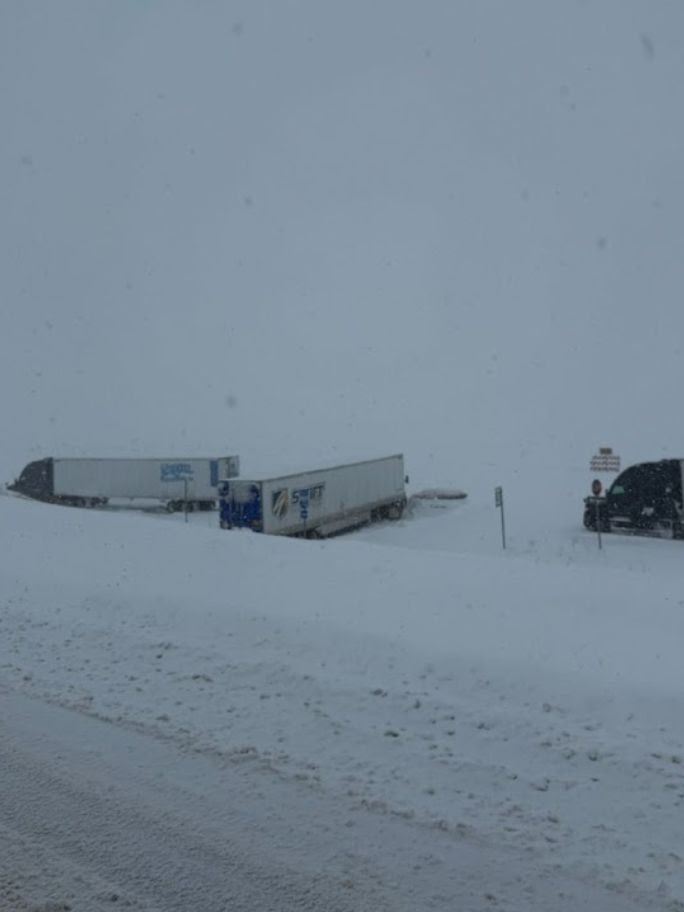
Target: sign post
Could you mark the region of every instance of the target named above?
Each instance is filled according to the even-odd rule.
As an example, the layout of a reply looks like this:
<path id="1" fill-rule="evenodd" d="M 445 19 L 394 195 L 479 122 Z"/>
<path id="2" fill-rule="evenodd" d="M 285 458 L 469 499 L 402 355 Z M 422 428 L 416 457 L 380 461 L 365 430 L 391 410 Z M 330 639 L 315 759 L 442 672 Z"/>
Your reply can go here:
<path id="1" fill-rule="evenodd" d="M 600 506 L 600 497 L 602 490 L 602 482 L 598 479 L 594 479 L 592 482 L 592 491 L 595 508 L 595 519 L 598 541 L 598 547 L 600 551 L 602 548 L 601 525 Z"/>
<path id="2" fill-rule="evenodd" d="M 184 520 L 186 524 L 188 521 L 188 481 L 187 476 L 184 480 Z"/>
<path id="3" fill-rule="evenodd" d="M 506 549 L 505 524 L 504 510 L 503 495 L 503 491 L 502 487 L 495 487 L 495 507 L 500 508 L 501 514 L 502 545 L 504 550 Z"/>

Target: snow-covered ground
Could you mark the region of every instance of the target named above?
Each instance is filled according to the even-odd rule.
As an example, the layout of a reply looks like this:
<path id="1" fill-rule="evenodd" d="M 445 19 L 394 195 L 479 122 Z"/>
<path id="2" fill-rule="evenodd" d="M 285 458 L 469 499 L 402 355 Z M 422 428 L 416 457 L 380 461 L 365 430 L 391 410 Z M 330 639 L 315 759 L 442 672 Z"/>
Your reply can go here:
<path id="1" fill-rule="evenodd" d="M 475 501 L 419 503 L 409 517 L 325 542 L 301 542 L 217 529 L 215 515 L 198 514 L 187 524 L 178 516 L 75 510 L 0 498 L 1 566 L 0 677 L 11 689 L 151 736 L 177 748 L 249 768 L 255 778 L 283 780 L 371 814 L 398 816 L 415 828 L 417 865 L 424 828 L 497 850 L 505 867 L 510 849 L 524 853 L 531 887 L 550 876 L 571 879 L 577 890 L 603 888 L 642 908 L 677 909 L 684 900 L 681 824 L 684 795 L 684 732 L 682 728 L 684 601 L 680 591 L 681 543 L 609 536 L 599 553 L 595 537 L 579 527 L 580 503 L 565 529 L 561 508 L 556 534 L 548 530 L 548 511 L 528 511 L 527 529 L 516 531 L 512 512 L 509 549 L 501 551 L 494 505 Z M 509 898 L 497 896 L 502 908 L 524 909 Z M 546 530 L 544 541 L 531 536 L 536 525 Z"/>
<path id="2" fill-rule="evenodd" d="M 179 823 L 181 784 L 197 776 L 193 794 L 206 811 L 218 783 L 225 819 L 235 807 L 261 817 L 252 840 L 224 823 L 213 828 L 223 848 L 239 845 L 265 871 L 272 856 L 292 870 L 290 905 L 306 877 L 334 878 L 308 907 L 402 910 L 682 910 L 683 904 L 682 543 L 607 536 L 602 550 L 580 524 L 591 454 L 609 445 L 628 463 L 684 455 L 676 394 L 682 386 L 684 4 L 666 1 L 405 0 L 165 2 L 4 0 L 0 5 L 0 428 L 0 482 L 11 481 L 30 460 L 44 457 L 239 454 L 243 474 L 279 473 L 404 452 L 412 489 L 458 486 L 469 494 L 461 503 L 419 502 L 407 518 L 325 542 L 282 541 L 217 529 L 215 516 L 67 510 L 0 496 L 0 763 L 0 910 L 65 902 L 59 875 L 74 912 L 99 912 L 109 845 L 118 864 L 115 893 L 135 897 L 124 834 L 141 828 L 135 847 L 156 871 L 140 908 L 187 911 L 185 849 L 209 878 L 207 831 L 187 806 L 188 830 Z M 141 768 L 177 767 L 159 799 L 163 822 Z M 508 548 L 502 552 L 494 486 L 504 489 Z M 102 813 L 121 825 L 117 839 L 100 843 Z M 73 821 L 48 819 L 52 785 L 55 811 L 74 802 Z M 216 878 L 201 912 L 222 906 Z M 281 809 L 278 825 L 265 825 L 269 807 Z M 329 901 L 353 882 L 353 900 Z"/>

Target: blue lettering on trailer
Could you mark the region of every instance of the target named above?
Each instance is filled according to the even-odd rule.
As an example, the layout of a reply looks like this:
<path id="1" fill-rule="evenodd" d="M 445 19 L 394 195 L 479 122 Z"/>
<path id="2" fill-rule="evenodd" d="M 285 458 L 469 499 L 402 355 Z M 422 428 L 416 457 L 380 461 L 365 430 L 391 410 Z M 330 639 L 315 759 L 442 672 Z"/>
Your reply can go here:
<path id="1" fill-rule="evenodd" d="M 210 460 L 210 485 L 215 488 L 218 484 L 218 477 L 219 473 L 218 464 L 218 460 Z"/>
<path id="2" fill-rule="evenodd" d="M 161 466 L 160 478 L 162 482 L 175 482 L 188 480 L 189 481 L 193 480 L 194 475 L 192 465 L 186 462 L 179 462 L 175 463 L 163 463 Z"/>
<path id="3" fill-rule="evenodd" d="M 310 487 L 294 490 L 292 491 L 292 503 L 298 503 L 302 500 L 311 501 L 321 500 L 325 486 L 324 482 Z"/>
<path id="4" fill-rule="evenodd" d="M 309 511 L 311 502 L 321 501 L 325 485 L 323 482 L 306 488 L 297 489 L 292 491 L 292 503 L 299 505 L 299 513 L 301 521 L 306 522 L 309 516 Z"/>

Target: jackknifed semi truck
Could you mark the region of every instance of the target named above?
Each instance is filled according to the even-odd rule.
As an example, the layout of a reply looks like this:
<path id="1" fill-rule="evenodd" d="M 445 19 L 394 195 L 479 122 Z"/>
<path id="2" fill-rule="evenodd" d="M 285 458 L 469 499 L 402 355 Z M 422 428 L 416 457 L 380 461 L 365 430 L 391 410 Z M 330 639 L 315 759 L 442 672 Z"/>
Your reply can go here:
<path id="1" fill-rule="evenodd" d="M 217 506 L 219 480 L 229 479 L 239 475 L 239 459 L 236 455 L 213 458 L 45 458 L 27 464 L 14 483 L 6 486 L 9 490 L 40 501 L 72 506 L 89 507 L 103 506 L 111 500 L 143 501 L 158 501 L 170 512 L 186 509 L 213 509 Z"/>
<path id="2" fill-rule="evenodd" d="M 377 519 L 400 519 L 407 504 L 403 454 L 270 478 L 222 480 L 219 485 L 219 506 L 220 524 L 222 529 L 245 528 L 268 534 L 308 537 L 326 537 Z"/>

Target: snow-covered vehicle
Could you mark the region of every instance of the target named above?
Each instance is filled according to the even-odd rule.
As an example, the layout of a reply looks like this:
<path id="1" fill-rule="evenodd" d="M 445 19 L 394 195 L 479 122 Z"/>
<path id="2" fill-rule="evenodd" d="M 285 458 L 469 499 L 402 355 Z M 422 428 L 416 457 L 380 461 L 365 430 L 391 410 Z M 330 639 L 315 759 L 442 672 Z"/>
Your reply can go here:
<path id="1" fill-rule="evenodd" d="M 220 523 L 222 528 L 247 528 L 269 534 L 314 537 L 323 537 L 378 519 L 400 519 L 406 506 L 404 463 L 402 454 L 388 457 L 277 477 L 248 480 L 242 479 L 222 481 L 219 486 Z"/>
<path id="2" fill-rule="evenodd" d="M 216 506 L 218 481 L 222 479 L 236 477 L 239 473 L 239 459 L 236 455 L 216 458 L 69 458 L 65 459 L 47 458 L 29 463 L 8 490 L 42 501 L 73 506 L 101 506 L 112 500 L 149 500 L 161 502 L 170 512 L 183 509 L 187 502 L 188 509 L 212 509 Z"/>
<path id="3" fill-rule="evenodd" d="M 598 523 L 602 532 L 630 532 L 638 534 L 677 538 L 684 538 L 683 480 L 684 460 L 676 459 L 666 459 L 660 461 L 635 464 L 624 470 L 609 487 L 603 497 L 586 497 L 584 503 L 584 526 L 595 531 Z"/>

